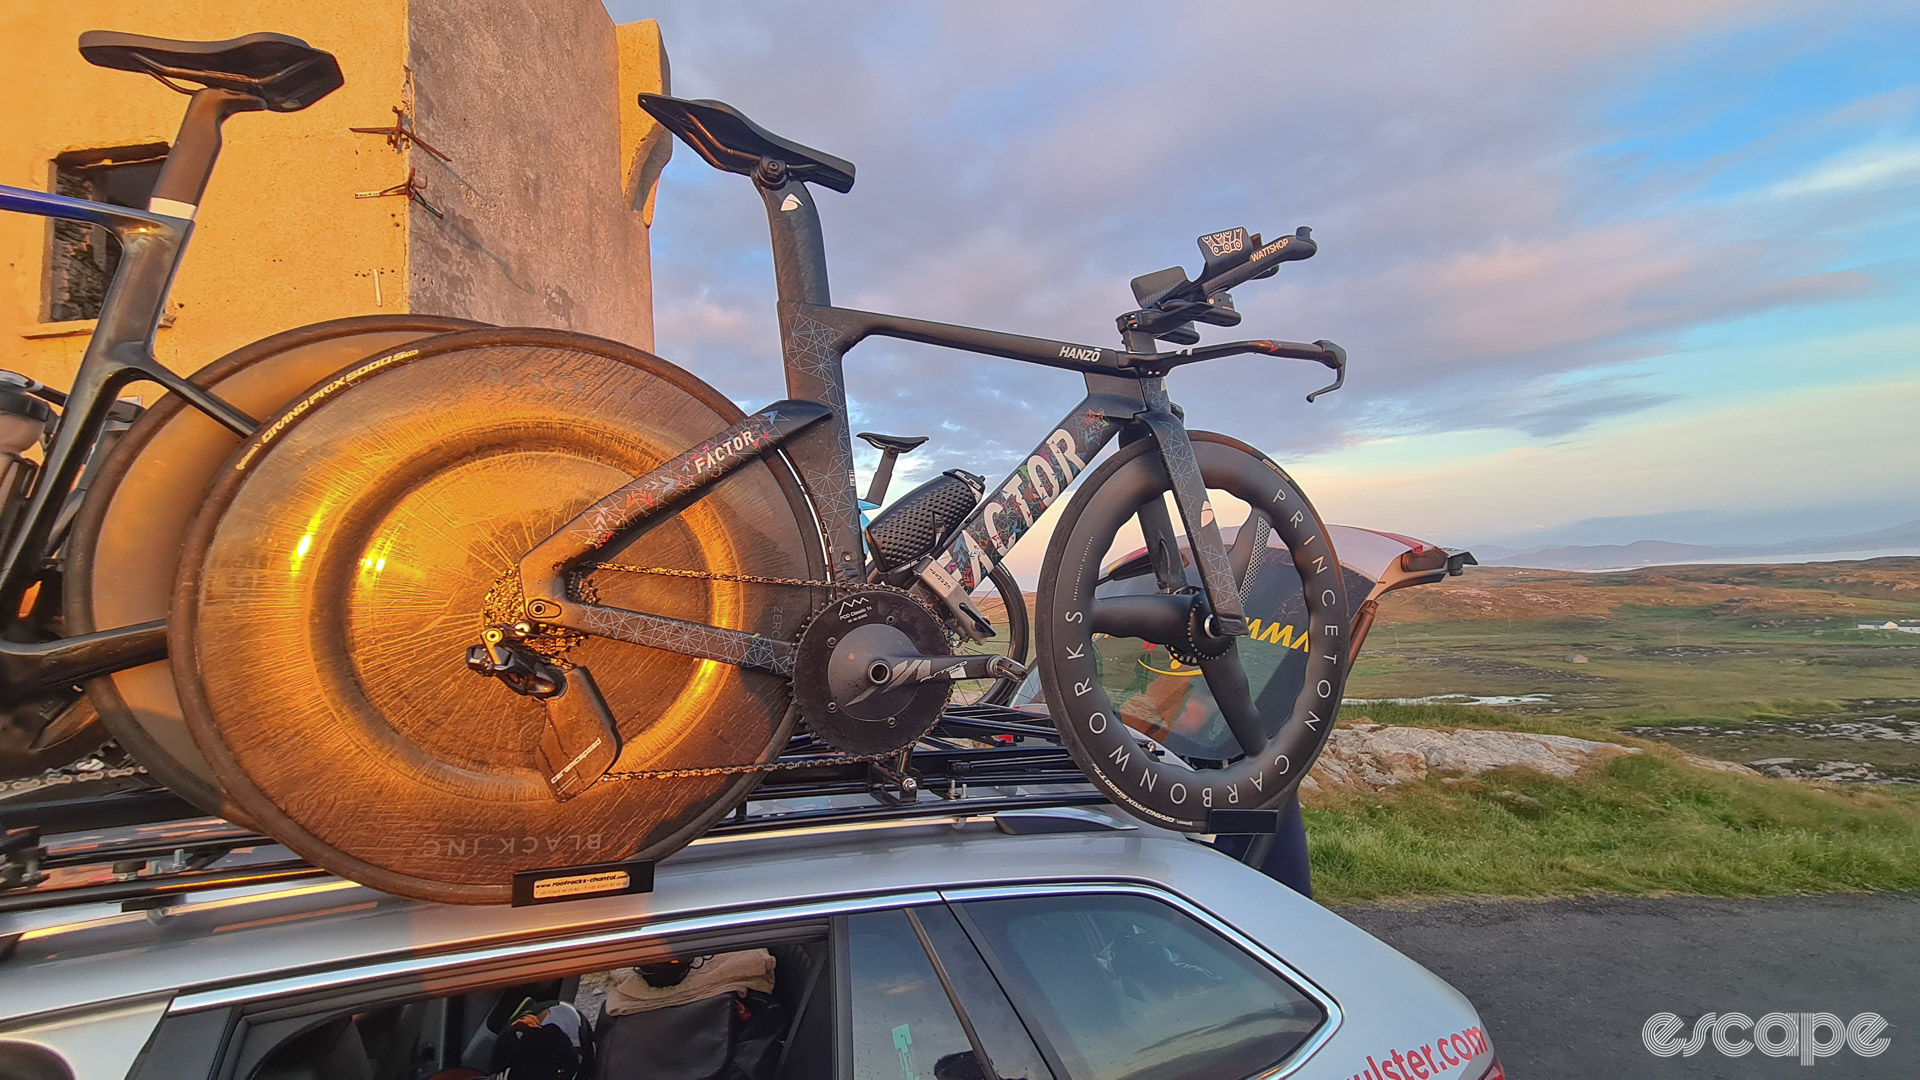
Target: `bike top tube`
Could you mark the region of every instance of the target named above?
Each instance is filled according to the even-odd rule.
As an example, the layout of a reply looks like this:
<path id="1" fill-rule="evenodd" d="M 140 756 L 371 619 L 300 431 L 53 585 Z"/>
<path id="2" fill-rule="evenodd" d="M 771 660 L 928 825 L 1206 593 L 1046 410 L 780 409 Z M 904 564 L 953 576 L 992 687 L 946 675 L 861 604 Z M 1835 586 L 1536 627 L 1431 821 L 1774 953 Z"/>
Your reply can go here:
<path id="1" fill-rule="evenodd" d="M 51 193 L 0 185 L 0 211 L 12 212 L 84 222 L 116 230 L 138 227 L 154 228 L 181 233 L 186 231 L 182 223 L 189 220 L 113 204 L 94 202 Z"/>

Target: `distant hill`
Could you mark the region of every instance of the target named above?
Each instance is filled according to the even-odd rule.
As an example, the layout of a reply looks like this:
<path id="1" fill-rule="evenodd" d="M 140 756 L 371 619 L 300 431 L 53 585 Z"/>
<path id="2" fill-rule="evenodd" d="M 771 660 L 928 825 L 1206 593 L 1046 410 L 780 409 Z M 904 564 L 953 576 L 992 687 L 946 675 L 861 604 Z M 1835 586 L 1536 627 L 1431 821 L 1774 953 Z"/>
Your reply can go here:
<path id="1" fill-rule="evenodd" d="M 1491 546 L 1475 551 L 1482 564 L 1545 569 L 1582 570 L 1604 570 L 1666 565 L 1762 561 L 1802 561 L 1810 557 L 1843 558 L 1854 552 L 1860 557 L 1902 553 L 1920 554 L 1920 519 L 1885 529 L 1845 536 L 1810 537 L 1778 544 L 1748 545 L 1732 543 L 1708 545 L 1679 543 L 1660 540 L 1641 540 L 1630 544 L 1553 546 L 1518 552 Z"/>
<path id="2" fill-rule="evenodd" d="M 1920 556 L 1851 561 L 1652 566 L 1604 573 L 1481 565 L 1443 583 L 1398 591 L 1381 601 L 1380 621 L 1458 624 L 1465 635 L 1468 624 L 1498 624 L 1497 633 L 1508 634 L 1507 624 L 1586 617 L 1626 618 L 1693 609 L 1712 616 L 1751 620 L 1779 617 L 1839 619 L 1850 628 L 1854 620 L 1920 619 Z M 1526 642 L 1531 631 L 1521 631 L 1514 640 Z"/>

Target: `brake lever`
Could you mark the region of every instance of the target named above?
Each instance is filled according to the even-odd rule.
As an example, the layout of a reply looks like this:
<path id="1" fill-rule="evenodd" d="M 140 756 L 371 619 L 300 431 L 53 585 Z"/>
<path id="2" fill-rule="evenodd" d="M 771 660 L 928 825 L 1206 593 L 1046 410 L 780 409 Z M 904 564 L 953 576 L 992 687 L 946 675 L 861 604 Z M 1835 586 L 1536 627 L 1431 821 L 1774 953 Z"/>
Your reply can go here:
<path id="1" fill-rule="evenodd" d="M 1319 361 L 1324 365 L 1336 371 L 1336 378 L 1334 382 L 1306 395 L 1306 401 L 1311 404 L 1320 396 L 1340 389 L 1344 384 L 1347 362 L 1347 354 L 1344 348 L 1329 340 L 1322 339 L 1313 343 L 1330 353 L 1329 358 Z"/>

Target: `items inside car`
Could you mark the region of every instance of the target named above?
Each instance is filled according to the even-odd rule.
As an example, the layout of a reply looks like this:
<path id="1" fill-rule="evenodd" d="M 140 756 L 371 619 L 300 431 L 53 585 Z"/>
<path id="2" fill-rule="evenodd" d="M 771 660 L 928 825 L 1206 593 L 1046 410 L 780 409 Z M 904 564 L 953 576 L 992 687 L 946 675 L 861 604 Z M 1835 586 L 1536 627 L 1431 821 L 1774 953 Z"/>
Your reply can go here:
<path id="1" fill-rule="evenodd" d="M 237 1075 L 259 1080 L 465 1080 L 499 1075 L 525 1080 L 826 1080 L 833 1038 L 825 940 L 677 956 L 633 966 L 307 1017 L 251 1064 L 245 1046 Z"/>

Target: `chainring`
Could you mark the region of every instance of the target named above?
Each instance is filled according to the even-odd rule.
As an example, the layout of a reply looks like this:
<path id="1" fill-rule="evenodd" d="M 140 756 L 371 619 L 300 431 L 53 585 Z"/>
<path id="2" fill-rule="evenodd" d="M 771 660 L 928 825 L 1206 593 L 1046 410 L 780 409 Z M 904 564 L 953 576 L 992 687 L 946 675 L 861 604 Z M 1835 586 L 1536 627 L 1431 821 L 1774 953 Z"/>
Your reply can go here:
<path id="1" fill-rule="evenodd" d="M 941 655 L 949 651 L 949 638 L 937 614 L 904 592 L 886 587 L 860 587 L 826 605 L 809 620 L 798 638 L 792 686 L 805 725 L 830 746 L 851 754 L 863 755 L 908 749 L 939 721 L 952 685 L 944 681 L 930 681 L 886 691 L 879 690 L 867 678 L 867 669 L 874 659 L 905 654 Z"/>

